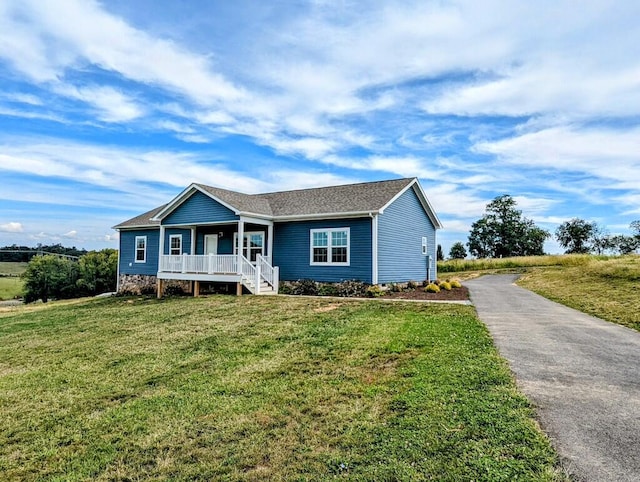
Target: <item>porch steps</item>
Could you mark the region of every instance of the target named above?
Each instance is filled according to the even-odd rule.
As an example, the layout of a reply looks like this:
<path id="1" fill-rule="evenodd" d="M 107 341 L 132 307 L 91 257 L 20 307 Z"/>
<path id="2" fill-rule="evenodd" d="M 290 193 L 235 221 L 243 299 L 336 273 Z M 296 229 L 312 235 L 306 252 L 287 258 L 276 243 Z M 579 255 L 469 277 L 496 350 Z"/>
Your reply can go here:
<path id="1" fill-rule="evenodd" d="M 264 281 L 262 281 L 260 285 L 260 291 L 257 295 L 276 295 L 277 293 L 271 285 Z M 243 278 L 243 284 L 252 294 L 256 294 L 255 289 L 254 283 Z"/>

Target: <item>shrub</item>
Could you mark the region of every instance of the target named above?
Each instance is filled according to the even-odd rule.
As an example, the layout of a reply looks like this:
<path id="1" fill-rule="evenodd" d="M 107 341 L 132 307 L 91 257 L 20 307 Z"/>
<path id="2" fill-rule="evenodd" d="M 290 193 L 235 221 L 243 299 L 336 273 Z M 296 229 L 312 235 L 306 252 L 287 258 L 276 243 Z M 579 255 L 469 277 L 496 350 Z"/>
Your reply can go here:
<path id="1" fill-rule="evenodd" d="M 321 296 L 338 296 L 338 290 L 335 284 L 333 283 L 321 283 L 318 289 L 318 294 Z"/>
<path id="2" fill-rule="evenodd" d="M 450 280 L 450 286 L 453 288 L 461 288 L 462 286 L 461 282 L 457 279 L 454 279 Z"/>
<path id="3" fill-rule="evenodd" d="M 422 287 L 425 287 L 429 285 L 430 283 L 430 281 L 426 279 L 422 281 Z"/>
<path id="4" fill-rule="evenodd" d="M 336 284 L 335 287 L 336 287 L 338 296 L 343 297 L 363 297 L 367 295 L 367 284 L 356 280 L 347 280 Z"/>
<path id="5" fill-rule="evenodd" d="M 441 280 L 439 279 L 437 279 L 433 281 L 430 283 L 437 285 L 435 286 L 439 286 L 441 282 Z"/>
<path id="6" fill-rule="evenodd" d="M 367 288 L 366 292 L 368 297 L 379 297 L 384 295 L 384 293 L 382 289 L 381 289 L 379 285 L 372 285 Z"/>
<path id="7" fill-rule="evenodd" d="M 412 280 L 411 280 L 407 282 L 407 289 L 414 290 L 418 287 L 418 283 Z"/>
<path id="8" fill-rule="evenodd" d="M 288 282 L 281 282 L 279 285 L 278 290 L 279 294 L 282 294 L 289 295 L 293 294 L 293 287 L 292 283 Z"/>
<path id="9" fill-rule="evenodd" d="M 300 279 L 293 284 L 292 294 L 297 295 L 310 295 L 314 296 L 318 294 L 318 284 L 314 280 L 308 279 Z"/>
<path id="10" fill-rule="evenodd" d="M 424 289 L 425 292 L 432 293 L 438 293 L 440 290 L 439 286 L 434 283 L 429 283 Z"/>
<path id="11" fill-rule="evenodd" d="M 446 281 L 442 281 L 439 286 L 439 288 L 446 291 L 449 291 L 453 288 L 452 287 L 450 283 Z"/>
<path id="12" fill-rule="evenodd" d="M 399 284 L 395 283 L 390 283 L 388 286 L 388 290 L 391 292 L 402 292 L 402 288 Z"/>

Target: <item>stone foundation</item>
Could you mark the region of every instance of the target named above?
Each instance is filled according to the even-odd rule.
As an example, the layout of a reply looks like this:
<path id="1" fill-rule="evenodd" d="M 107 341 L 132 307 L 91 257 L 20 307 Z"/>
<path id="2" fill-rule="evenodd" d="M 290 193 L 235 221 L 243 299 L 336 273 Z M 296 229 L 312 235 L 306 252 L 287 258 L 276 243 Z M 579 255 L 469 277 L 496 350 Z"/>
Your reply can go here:
<path id="1" fill-rule="evenodd" d="M 157 294 L 157 276 L 153 275 L 141 275 L 121 274 L 119 278 L 119 286 L 118 295 L 136 295 Z M 187 293 L 191 293 L 191 281 L 185 280 L 164 280 L 164 285 L 163 294 Z"/>

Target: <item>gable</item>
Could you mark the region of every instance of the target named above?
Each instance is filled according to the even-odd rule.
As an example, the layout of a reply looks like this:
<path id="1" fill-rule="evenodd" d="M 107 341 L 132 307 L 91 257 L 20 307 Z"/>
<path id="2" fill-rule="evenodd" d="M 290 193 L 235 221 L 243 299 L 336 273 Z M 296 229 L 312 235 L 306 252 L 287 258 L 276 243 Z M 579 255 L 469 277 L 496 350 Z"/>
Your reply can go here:
<path id="1" fill-rule="evenodd" d="M 173 225 L 196 224 L 236 221 L 240 218 L 235 212 L 208 196 L 201 192 L 196 190 L 187 198 L 175 207 L 176 208 L 162 219 L 162 225 Z"/>

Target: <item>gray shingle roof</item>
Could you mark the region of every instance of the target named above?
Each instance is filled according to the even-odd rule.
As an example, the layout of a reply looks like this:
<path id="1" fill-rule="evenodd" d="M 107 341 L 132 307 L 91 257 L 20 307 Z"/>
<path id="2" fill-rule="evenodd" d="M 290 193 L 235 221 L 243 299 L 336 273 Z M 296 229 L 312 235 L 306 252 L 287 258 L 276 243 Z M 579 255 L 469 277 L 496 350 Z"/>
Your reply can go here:
<path id="1" fill-rule="evenodd" d="M 157 215 L 166 205 L 165 204 L 128 220 L 121 223 L 113 227 L 114 229 L 140 227 L 157 226 L 161 225 L 159 221 L 152 221 L 151 219 Z"/>
<path id="2" fill-rule="evenodd" d="M 364 212 L 374 212 L 382 208 L 396 195 L 410 183 L 414 180 L 412 178 L 402 179 L 317 188 L 269 193 L 259 195 L 268 201 L 274 216 L 286 216 Z"/>
<path id="3" fill-rule="evenodd" d="M 278 218 L 285 217 L 324 215 L 337 215 L 345 213 L 359 213 L 376 212 L 385 206 L 399 193 L 415 180 L 415 178 L 405 178 L 401 179 L 325 187 L 250 195 L 200 184 L 193 185 L 211 195 L 242 213 L 248 213 Z M 159 222 L 150 220 L 168 205 L 164 205 L 120 224 L 114 228 L 122 228 L 148 226 L 158 226 Z"/>

